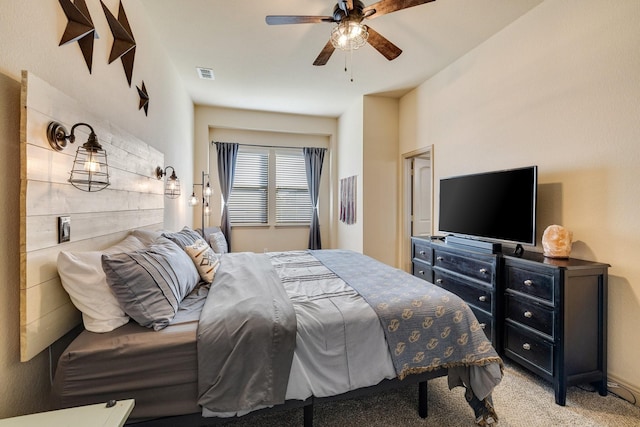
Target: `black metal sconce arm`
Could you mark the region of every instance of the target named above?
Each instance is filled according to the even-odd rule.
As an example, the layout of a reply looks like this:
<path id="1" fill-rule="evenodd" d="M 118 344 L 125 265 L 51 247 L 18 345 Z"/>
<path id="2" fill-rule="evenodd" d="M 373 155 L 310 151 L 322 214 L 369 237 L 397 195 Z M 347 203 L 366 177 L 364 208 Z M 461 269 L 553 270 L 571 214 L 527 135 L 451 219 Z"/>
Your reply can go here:
<path id="1" fill-rule="evenodd" d="M 90 130 L 89 140 L 82 146 L 89 151 L 95 152 L 102 148 L 98 141 L 97 137 L 94 130 L 91 125 L 82 122 L 74 124 L 71 129 L 71 131 L 68 135 L 66 128 L 60 123 L 52 120 L 47 127 L 47 138 L 50 145 L 55 151 L 61 151 L 67 146 L 67 142 L 71 143 L 75 143 L 75 129 L 79 126 L 87 126 Z"/>
<path id="2" fill-rule="evenodd" d="M 177 174 L 176 176 L 175 170 L 172 166 L 168 166 L 163 169 L 159 166 L 157 166 L 156 169 L 156 178 L 159 180 L 163 178 L 163 176 L 167 175 L 167 169 L 171 169 L 171 174 L 168 179 L 175 180 L 177 179 Z"/>

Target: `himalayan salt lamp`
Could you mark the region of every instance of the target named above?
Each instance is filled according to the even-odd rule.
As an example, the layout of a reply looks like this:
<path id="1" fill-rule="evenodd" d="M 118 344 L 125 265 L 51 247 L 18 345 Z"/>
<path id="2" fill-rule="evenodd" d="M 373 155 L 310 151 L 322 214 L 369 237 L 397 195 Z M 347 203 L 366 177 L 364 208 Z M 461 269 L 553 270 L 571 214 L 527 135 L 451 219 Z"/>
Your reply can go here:
<path id="1" fill-rule="evenodd" d="M 562 226 L 558 225 L 550 225 L 545 230 L 542 237 L 543 253 L 545 257 L 554 258 L 568 258 L 571 251 L 573 233 Z"/>

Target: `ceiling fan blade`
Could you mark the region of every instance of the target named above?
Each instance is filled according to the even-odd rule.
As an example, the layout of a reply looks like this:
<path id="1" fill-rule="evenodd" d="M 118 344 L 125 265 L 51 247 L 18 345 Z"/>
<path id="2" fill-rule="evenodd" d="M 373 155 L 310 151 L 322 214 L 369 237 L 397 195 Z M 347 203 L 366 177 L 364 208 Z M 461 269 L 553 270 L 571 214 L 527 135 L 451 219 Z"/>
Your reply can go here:
<path id="1" fill-rule="evenodd" d="M 364 8 L 363 12 L 368 19 L 372 19 L 387 14 L 400 10 L 424 4 L 431 2 L 436 0 L 380 0 L 380 1 Z"/>
<path id="2" fill-rule="evenodd" d="M 334 18 L 330 16 L 300 16 L 278 15 L 268 15 L 265 20 L 268 25 L 277 25 L 294 24 L 317 23 L 329 22 L 330 23 L 335 22 Z"/>
<path id="3" fill-rule="evenodd" d="M 353 9 L 353 0 L 339 0 L 338 2 L 338 6 L 347 14 Z"/>
<path id="4" fill-rule="evenodd" d="M 369 35 L 367 42 L 377 50 L 390 61 L 398 57 L 403 51 L 383 36 L 371 28 L 367 26 L 367 30 Z"/>
<path id="5" fill-rule="evenodd" d="M 313 63 L 313 65 L 318 66 L 322 66 L 326 64 L 330 58 L 335 49 L 336 48 L 332 45 L 331 40 L 329 40 Z"/>

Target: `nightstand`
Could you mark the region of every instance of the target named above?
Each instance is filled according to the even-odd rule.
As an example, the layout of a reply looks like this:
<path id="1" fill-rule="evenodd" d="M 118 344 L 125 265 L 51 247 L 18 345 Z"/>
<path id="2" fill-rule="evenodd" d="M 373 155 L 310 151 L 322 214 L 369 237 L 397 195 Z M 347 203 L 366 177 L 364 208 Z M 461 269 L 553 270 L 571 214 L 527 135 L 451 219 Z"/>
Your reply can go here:
<path id="1" fill-rule="evenodd" d="M 59 427 L 79 426 L 88 427 L 122 427 L 126 421 L 134 406 L 135 401 L 133 399 L 117 401 L 114 406 L 110 407 L 105 403 L 76 407 L 21 416 L 0 420 L 0 427 L 31 427 L 36 426 Z"/>

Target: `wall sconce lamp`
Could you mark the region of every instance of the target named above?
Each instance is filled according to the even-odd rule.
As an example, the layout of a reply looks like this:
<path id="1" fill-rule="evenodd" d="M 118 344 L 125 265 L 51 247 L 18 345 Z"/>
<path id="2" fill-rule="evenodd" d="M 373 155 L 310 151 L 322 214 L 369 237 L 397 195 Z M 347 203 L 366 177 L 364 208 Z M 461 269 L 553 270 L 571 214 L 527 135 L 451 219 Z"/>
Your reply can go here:
<path id="1" fill-rule="evenodd" d="M 72 126 L 70 134 L 67 134 L 66 128 L 58 122 L 53 121 L 49 123 L 47 130 L 47 138 L 51 147 L 57 151 L 62 151 L 67 145 L 67 140 L 70 144 L 75 142 L 75 129 L 79 126 L 86 126 L 91 130 L 87 141 L 77 149 L 73 164 L 68 181 L 75 187 L 83 191 L 90 192 L 94 192 L 102 190 L 110 185 L 107 158 L 106 152 L 99 143 L 96 135 L 92 127 L 86 123 L 77 123 Z"/>
<path id="2" fill-rule="evenodd" d="M 157 179 L 162 179 L 162 177 L 166 175 L 164 195 L 168 198 L 174 199 L 179 197 L 181 193 L 180 182 L 172 166 L 168 166 L 163 170 L 159 165 L 156 169 L 156 175 Z M 171 175 L 168 175 L 167 170 L 169 167 L 172 171 Z"/>

